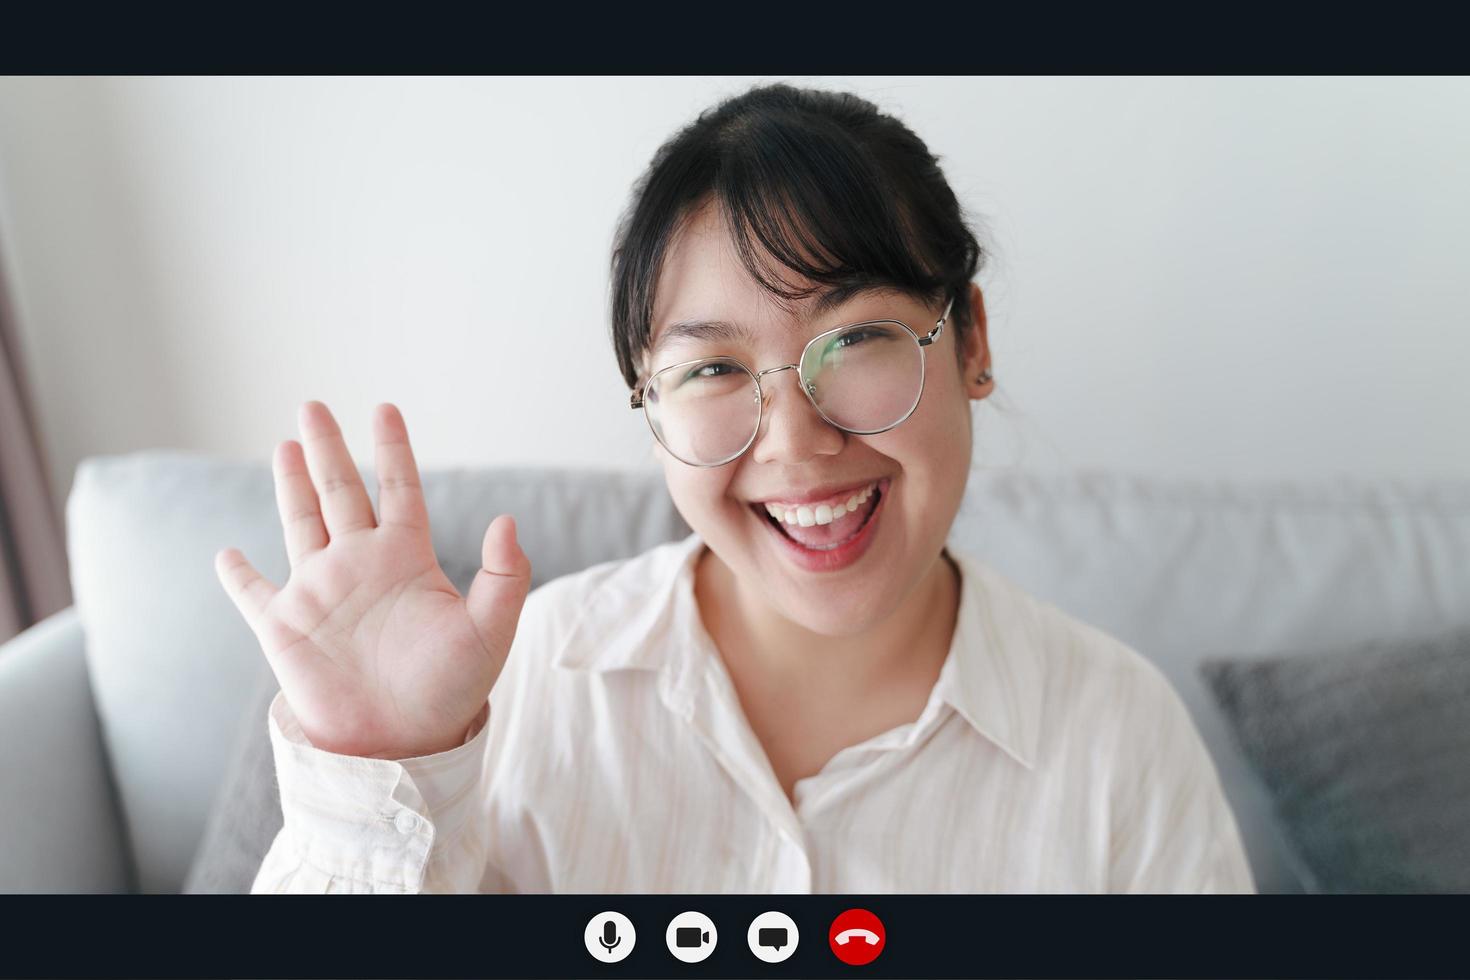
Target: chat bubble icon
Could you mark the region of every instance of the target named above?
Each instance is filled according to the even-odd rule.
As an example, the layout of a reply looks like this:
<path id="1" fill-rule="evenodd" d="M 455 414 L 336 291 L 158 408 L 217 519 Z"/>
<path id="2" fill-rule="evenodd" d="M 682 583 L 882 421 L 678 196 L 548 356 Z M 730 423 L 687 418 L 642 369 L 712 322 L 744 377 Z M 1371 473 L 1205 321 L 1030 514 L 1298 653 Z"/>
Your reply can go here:
<path id="1" fill-rule="evenodd" d="M 788 930 L 783 927 L 774 927 L 766 928 L 758 929 L 758 945 L 765 947 L 771 947 L 779 951 L 788 944 Z"/>

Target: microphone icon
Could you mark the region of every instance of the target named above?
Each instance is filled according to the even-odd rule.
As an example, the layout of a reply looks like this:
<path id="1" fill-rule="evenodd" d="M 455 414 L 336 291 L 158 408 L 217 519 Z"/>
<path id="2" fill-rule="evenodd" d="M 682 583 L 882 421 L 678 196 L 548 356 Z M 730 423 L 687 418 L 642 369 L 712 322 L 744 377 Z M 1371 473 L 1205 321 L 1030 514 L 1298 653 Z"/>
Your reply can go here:
<path id="1" fill-rule="evenodd" d="M 601 937 L 599 940 L 600 945 L 611 955 L 612 950 L 619 945 L 621 939 L 617 934 L 616 923 L 611 919 L 607 919 L 604 924 Z"/>
<path id="2" fill-rule="evenodd" d="M 634 923 L 623 913 L 612 910 L 604 910 L 590 916 L 586 921 L 582 933 L 585 947 L 589 956 L 601 964 L 608 965 L 626 960 L 633 952 L 637 943 L 637 933 Z"/>

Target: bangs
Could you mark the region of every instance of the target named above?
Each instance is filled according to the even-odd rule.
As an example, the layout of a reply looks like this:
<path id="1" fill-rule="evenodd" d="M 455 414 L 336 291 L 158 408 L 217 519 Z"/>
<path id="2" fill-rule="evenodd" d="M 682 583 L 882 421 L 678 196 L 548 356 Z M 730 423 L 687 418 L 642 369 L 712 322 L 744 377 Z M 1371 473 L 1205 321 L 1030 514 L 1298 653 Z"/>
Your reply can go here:
<path id="1" fill-rule="evenodd" d="M 891 194 L 882 193 L 888 182 L 874 160 L 845 133 L 807 130 L 798 146 L 778 117 L 747 120 L 742 132 L 731 133 L 712 189 L 743 267 L 788 315 L 795 312 L 795 302 L 834 291 L 838 300 L 870 287 L 888 287 L 930 303 L 942 293 L 945 280 L 934 271 L 934 257 L 925 254 L 912 222 Z"/>
<path id="2" fill-rule="evenodd" d="M 857 95 L 773 85 L 758 86 L 707 110 L 660 147 L 638 181 L 615 234 L 610 281 L 611 333 L 619 367 L 630 389 L 639 385 L 653 328 L 654 294 L 665 256 L 681 229 L 708 204 L 718 208 L 741 266 L 787 315 L 795 316 L 812 296 L 819 311 L 869 289 L 887 288 L 930 305 L 952 297 L 956 357 L 962 359 L 972 310 L 967 287 L 985 256 L 934 156 L 911 130 Z"/>

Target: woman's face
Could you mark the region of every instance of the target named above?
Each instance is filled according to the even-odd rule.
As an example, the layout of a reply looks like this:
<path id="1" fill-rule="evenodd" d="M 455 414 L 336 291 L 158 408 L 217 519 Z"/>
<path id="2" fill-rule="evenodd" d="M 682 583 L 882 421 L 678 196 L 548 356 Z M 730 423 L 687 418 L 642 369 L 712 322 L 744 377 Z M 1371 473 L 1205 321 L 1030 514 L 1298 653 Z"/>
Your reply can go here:
<path id="1" fill-rule="evenodd" d="M 691 467 L 655 445 L 673 501 L 684 519 L 733 573 L 742 591 L 759 596 L 770 609 L 814 632 L 832 636 L 857 635 L 885 618 L 920 584 L 938 559 L 963 496 L 971 459 L 971 399 L 987 397 L 994 383 L 977 384 L 974 379 L 989 365 L 979 287 L 970 287 L 975 316 L 965 365 L 956 362 L 953 318 L 933 345 L 926 347 L 923 395 L 913 413 L 897 427 L 875 435 L 851 435 L 826 422 L 801 392 L 796 370 L 777 372 L 761 378 L 766 401 L 758 435 L 744 455 L 719 467 Z M 797 362 L 808 339 L 833 327 L 870 319 L 898 319 L 923 336 L 944 310 L 892 291 L 860 294 L 817 319 L 808 314 L 810 299 L 801 303 L 795 316 L 786 315 L 742 267 L 716 207 L 707 206 L 696 213 L 670 245 L 656 290 L 648 372 L 698 357 L 729 354 L 755 370 Z M 857 534 L 858 544 L 825 551 L 800 547 L 775 527 L 765 503 L 794 503 L 820 490 L 826 502 L 844 504 L 877 480 L 880 489 L 842 519 L 794 532 L 819 545 L 831 545 Z M 697 319 L 733 322 L 751 331 L 751 341 L 663 340 L 664 328 L 671 322 Z"/>

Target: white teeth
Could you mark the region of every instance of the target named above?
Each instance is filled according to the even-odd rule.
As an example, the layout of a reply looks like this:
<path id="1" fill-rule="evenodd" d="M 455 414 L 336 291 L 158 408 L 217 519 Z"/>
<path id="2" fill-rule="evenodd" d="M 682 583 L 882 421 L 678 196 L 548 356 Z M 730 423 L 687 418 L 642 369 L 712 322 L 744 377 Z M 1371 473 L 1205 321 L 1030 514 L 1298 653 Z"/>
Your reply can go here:
<path id="1" fill-rule="evenodd" d="M 871 497 L 877 486 L 876 482 L 836 505 L 822 504 L 814 508 L 804 505 L 788 508 L 776 503 L 767 502 L 763 506 L 776 521 L 801 526 L 826 525 L 847 514 L 854 513 Z"/>

